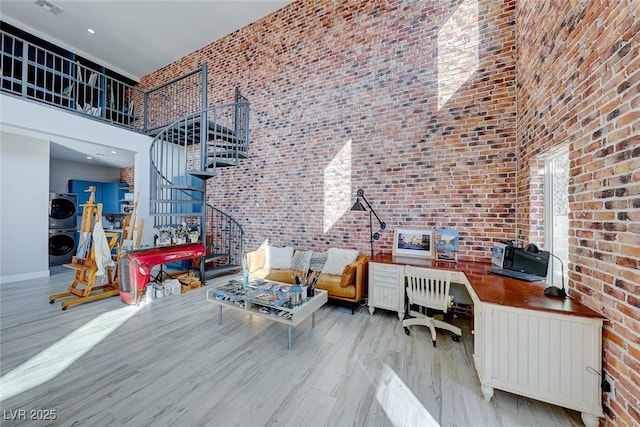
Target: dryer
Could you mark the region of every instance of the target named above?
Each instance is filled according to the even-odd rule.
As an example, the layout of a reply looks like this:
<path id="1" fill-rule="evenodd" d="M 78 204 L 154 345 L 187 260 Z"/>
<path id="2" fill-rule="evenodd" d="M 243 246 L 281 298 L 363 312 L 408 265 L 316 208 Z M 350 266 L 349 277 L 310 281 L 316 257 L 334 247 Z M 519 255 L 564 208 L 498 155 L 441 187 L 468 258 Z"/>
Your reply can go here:
<path id="1" fill-rule="evenodd" d="M 72 262 L 72 257 L 76 254 L 77 246 L 77 231 L 74 229 L 49 229 L 49 266 L 59 265 Z"/>
<path id="2" fill-rule="evenodd" d="M 74 229 L 77 227 L 78 205 L 78 195 L 73 193 L 67 193 L 63 194 L 59 193 L 50 193 L 49 210 L 49 229 Z"/>

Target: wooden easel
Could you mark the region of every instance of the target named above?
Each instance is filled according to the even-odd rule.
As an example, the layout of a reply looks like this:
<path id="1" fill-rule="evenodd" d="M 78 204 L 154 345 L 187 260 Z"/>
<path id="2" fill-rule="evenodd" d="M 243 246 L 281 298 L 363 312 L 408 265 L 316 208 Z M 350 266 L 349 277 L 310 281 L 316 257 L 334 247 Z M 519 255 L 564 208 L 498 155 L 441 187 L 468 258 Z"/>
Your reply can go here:
<path id="1" fill-rule="evenodd" d="M 94 286 L 97 278 L 98 269 L 95 260 L 95 248 L 92 241 L 87 257 L 74 256 L 70 264 L 64 264 L 65 267 L 75 270 L 75 274 L 73 282 L 65 293 L 51 295 L 48 301 L 52 304 L 58 299 L 72 297 L 73 299 L 60 303 L 64 312 L 70 305 L 79 304 L 109 297 L 119 295 L 119 289 L 116 270 L 113 275 L 111 268 L 107 266 L 107 283 L 99 286 Z M 102 218 L 102 203 L 95 204 L 95 187 L 91 186 L 85 191 L 91 193 L 89 200 L 83 207 L 83 211 L 80 229 L 80 233 L 92 233 L 94 225 Z M 109 248 L 112 250 L 118 246 L 120 233 L 106 232 Z"/>
<path id="2" fill-rule="evenodd" d="M 140 246 L 141 243 L 142 233 L 144 226 L 144 219 L 140 219 L 137 227 L 135 224 L 137 217 L 137 210 L 139 195 L 140 194 L 136 192 L 134 200 L 133 207 L 130 217 L 126 217 L 124 221 L 123 228 L 123 234 L 122 241 L 128 240 L 133 241 L 133 237 L 135 232 L 137 232 L 135 243 L 135 246 Z"/>

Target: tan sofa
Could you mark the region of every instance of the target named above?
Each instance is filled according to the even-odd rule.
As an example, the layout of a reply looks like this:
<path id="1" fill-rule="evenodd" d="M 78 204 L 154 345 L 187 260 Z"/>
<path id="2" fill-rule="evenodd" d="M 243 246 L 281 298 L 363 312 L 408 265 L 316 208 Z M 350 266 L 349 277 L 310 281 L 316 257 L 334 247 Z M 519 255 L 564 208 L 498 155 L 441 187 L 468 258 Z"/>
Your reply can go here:
<path id="1" fill-rule="evenodd" d="M 353 313 L 357 304 L 361 301 L 365 294 L 365 289 L 367 273 L 366 272 L 368 257 L 359 253 L 355 261 L 345 267 L 341 276 L 323 273 L 319 273 L 320 277 L 315 288 L 326 290 L 330 299 L 343 301 L 351 303 Z M 259 250 L 247 253 L 247 261 L 250 278 L 257 278 L 292 284 L 295 283 L 293 276 L 295 274 L 299 276 L 303 275 L 302 271 L 291 269 L 269 269 L 265 268 L 266 256 L 266 252 L 263 248 Z"/>

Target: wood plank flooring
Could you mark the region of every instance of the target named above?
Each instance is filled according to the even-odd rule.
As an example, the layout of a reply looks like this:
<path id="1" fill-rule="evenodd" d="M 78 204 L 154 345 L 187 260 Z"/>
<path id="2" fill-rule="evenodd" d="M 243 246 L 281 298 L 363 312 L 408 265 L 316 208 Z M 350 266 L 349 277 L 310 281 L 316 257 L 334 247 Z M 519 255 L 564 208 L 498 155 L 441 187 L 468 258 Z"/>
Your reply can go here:
<path id="1" fill-rule="evenodd" d="M 233 310 L 223 309 L 223 325 L 217 326 L 217 306 L 205 300 L 205 288 L 152 301 L 141 307 L 127 306 L 116 297 L 71 307 L 63 313 L 58 302 L 50 306 L 48 295 L 65 291 L 72 279 L 72 272 L 63 271 L 48 278 L 0 285 L 0 406 L 3 426 L 285 426 L 572 426 L 581 426 L 579 413 L 500 391 L 488 402 L 484 401 L 472 362 L 473 344 L 468 317 L 451 320 L 463 329 L 463 339 L 456 344 L 447 332 L 439 333 L 437 347 L 433 348 L 426 328 L 413 327 L 411 336 L 406 336 L 396 314 L 377 309 L 372 317 L 363 306 L 352 315 L 349 306 L 328 304 L 316 311 L 316 326 L 312 330 L 310 317 L 293 330 L 293 350 L 287 351 L 287 326 Z M 55 420 L 32 420 L 45 414 L 54 409 Z M 210 279 L 209 286 L 229 278 Z"/>

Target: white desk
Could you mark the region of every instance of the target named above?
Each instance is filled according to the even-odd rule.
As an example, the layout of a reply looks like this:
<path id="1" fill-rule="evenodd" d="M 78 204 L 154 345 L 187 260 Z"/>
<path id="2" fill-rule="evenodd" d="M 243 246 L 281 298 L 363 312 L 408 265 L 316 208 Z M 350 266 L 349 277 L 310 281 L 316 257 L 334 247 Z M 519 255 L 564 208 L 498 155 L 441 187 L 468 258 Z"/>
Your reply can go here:
<path id="1" fill-rule="evenodd" d="M 545 284 L 525 282 L 488 273 L 492 264 L 468 262 L 449 263 L 409 258 L 395 258 L 389 255 L 376 255 L 369 263 L 369 311 L 372 315 L 376 308 L 397 311 L 399 319 L 403 319 L 405 310 L 404 265 L 411 265 L 450 270 L 455 273 L 452 281 L 464 285 L 473 302 L 474 320 L 474 361 L 485 399 L 490 401 L 495 388 L 579 411 L 586 427 L 598 427 L 599 417 L 603 417 L 599 374 L 602 370 L 602 328 L 605 318 L 587 307 L 572 300 L 548 297 L 543 294 Z"/>

